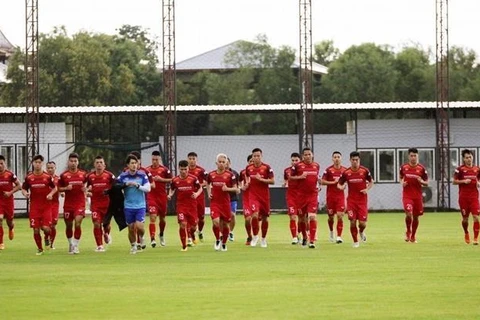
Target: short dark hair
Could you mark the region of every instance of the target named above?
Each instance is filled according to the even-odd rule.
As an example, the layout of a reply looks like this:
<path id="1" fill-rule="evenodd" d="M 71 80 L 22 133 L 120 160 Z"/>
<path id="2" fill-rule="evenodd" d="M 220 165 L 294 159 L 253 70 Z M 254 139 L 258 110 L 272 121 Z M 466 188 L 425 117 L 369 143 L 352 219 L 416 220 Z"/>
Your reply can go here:
<path id="1" fill-rule="evenodd" d="M 312 151 L 313 152 L 311 148 L 309 147 L 305 147 L 302 149 L 302 153 L 306 151 Z"/>
<path id="2" fill-rule="evenodd" d="M 332 157 L 336 154 L 340 154 L 338 155 L 342 156 L 341 152 L 337 151 L 335 151 L 332 153 Z"/>
<path id="3" fill-rule="evenodd" d="M 4 156 L 2 155 L 0 155 L 0 160 L 6 161 L 4 160 L 6 160 Z"/>
<path id="4" fill-rule="evenodd" d="M 301 158 L 300 154 L 296 152 L 295 152 L 291 153 L 291 154 L 290 158 L 294 157 Z"/>
<path id="5" fill-rule="evenodd" d="M 126 158 L 125 163 L 128 165 L 132 159 L 136 161 L 137 162 L 138 162 L 138 158 L 133 154 L 129 154 Z"/>
<path id="6" fill-rule="evenodd" d="M 464 149 L 464 151 L 463 149 L 461 153 L 462 157 L 463 159 L 467 153 L 468 154 L 469 154 L 473 156 L 473 152 L 472 151 L 468 149 Z"/>
<path id="7" fill-rule="evenodd" d="M 157 150 L 154 151 L 150 154 L 153 156 L 161 156 L 161 153 Z"/>
<path id="8" fill-rule="evenodd" d="M 131 152 L 130 153 L 130 154 L 135 156 L 137 159 L 137 161 L 141 159 L 141 153 L 138 151 L 133 151 Z"/>
<path id="9" fill-rule="evenodd" d="M 188 167 L 188 161 L 186 160 L 180 160 L 178 164 L 179 169 L 180 168 L 183 168 Z"/>
<path id="10" fill-rule="evenodd" d="M 44 157 L 42 155 L 36 154 L 38 155 L 34 155 L 32 159 L 32 162 L 37 160 L 41 160 L 42 162 L 44 161 Z"/>
<path id="11" fill-rule="evenodd" d="M 258 152 L 263 153 L 261 149 L 259 148 L 255 148 L 252 150 L 252 154 L 256 152 Z"/>
<path id="12" fill-rule="evenodd" d="M 360 153 L 357 151 L 352 151 L 350 154 L 350 159 L 354 157 L 360 157 Z"/>
<path id="13" fill-rule="evenodd" d="M 104 160 L 104 157 L 100 155 L 99 155 L 95 157 L 95 160 Z"/>
<path id="14" fill-rule="evenodd" d="M 191 153 L 190 151 L 187 155 L 187 157 L 198 157 L 197 153 L 192 151 Z"/>
<path id="15" fill-rule="evenodd" d="M 73 152 L 69 154 L 68 159 L 74 158 L 79 159 L 79 157 L 78 153 Z"/>
<path id="16" fill-rule="evenodd" d="M 56 166 L 56 163 L 53 161 L 49 161 L 48 160 L 47 165 L 52 164 L 55 166 Z"/>
<path id="17" fill-rule="evenodd" d="M 251 154 L 250 153 L 247 157 L 247 162 L 250 162 L 251 158 L 252 160 L 253 155 Z"/>
<path id="18" fill-rule="evenodd" d="M 418 154 L 418 149 L 416 148 L 412 148 L 414 147 L 408 149 L 408 154 L 413 153 Z"/>

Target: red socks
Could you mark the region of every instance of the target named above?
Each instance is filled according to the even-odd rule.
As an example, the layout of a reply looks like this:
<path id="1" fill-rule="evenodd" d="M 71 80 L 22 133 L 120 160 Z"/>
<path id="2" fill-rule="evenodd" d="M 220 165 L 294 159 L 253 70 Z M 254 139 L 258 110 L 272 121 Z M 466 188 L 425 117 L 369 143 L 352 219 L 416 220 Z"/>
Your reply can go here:
<path id="1" fill-rule="evenodd" d="M 350 226 L 350 230 L 352 237 L 354 243 L 358 242 L 358 230 L 356 226 Z"/>
<path id="2" fill-rule="evenodd" d="M 220 229 L 218 225 L 217 227 L 214 223 L 212 226 L 212 229 L 216 240 L 218 241 L 220 238 Z M 228 233 L 227 234 L 228 236 Z"/>
<path id="3" fill-rule="evenodd" d="M 165 230 L 166 225 L 166 221 L 160 221 L 159 224 L 160 233 L 163 234 Z M 154 230 L 153 237 L 155 237 L 155 232 Z"/>
<path id="4" fill-rule="evenodd" d="M 292 220 L 290 220 L 290 224 L 289 225 L 291 233 L 292 238 L 298 237 L 297 236 L 297 226 L 296 221 Z"/>
<path id="5" fill-rule="evenodd" d="M 0 226 L 0 244 L 3 243 L 4 231 L 3 226 Z"/>
<path id="6" fill-rule="evenodd" d="M 76 227 L 74 231 L 74 237 L 77 241 L 78 240 L 81 238 L 82 231 L 81 227 Z"/>
<path id="7" fill-rule="evenodd" d="M 224 244 L 225 245 L 228 239 L 229 232 L 230 232 L 228 224 L 225 224 L 224 228 L 223 226 L 222 235 L 222 244 Z"/>
<path id="8" fill-rule="evenodd" d="M 473 224 L 474 240 L 478 239 L 480 228 L 480 222 L 474 222 Z"/>
<path id="9" fill-rule="evenodd" d="M 341 237 L 343 230 L 343 220 L 337 220 L 337 236 L 340 237 Z"/>
<path id="10" fill-rule="evenodd" d="M 204 219 L 200 219 L 198 223 L 198 228 L 199 232 L 203 232 L 202 231 L 204 227 L 205 222 Z"/>
<path id="11" fill-rule="evenodd" d="M 406 216 L 405 218 L 406 230 L 408 234 L 411 234 L 412 224 L 412 218 L 410 216 Z"/>
<path id="12" fill-rule="evenodd" d="M 414 219 L 412 222 L 412 230 L 411 237 L 414 238 L 415 238 L 415 235 L 419 224 L 419 220 L 418 219 Z"/>
<path id="13" fill-rule="evenodd" d="M 43 250 L 42 243 L 42 239 L 40 233 L 34 233 L 34 239 L 38 249 L 41 250 Z"/>
<path id="14" fill-rule="evenodd" d="M 150 223 L 149 225 L 149 229 L 150 239 L 155 239 L 156 228 L 155 223 Z"/>
<path id="15" fill-rule="evenodd" d="M 328 222 L 328 226 L 330 231 L 333 231 L 334 221 L 334 219 L 328 219 L 327 222 Z"/>
<path id="16" fill-rule="evenodd" d="M 257 217 L 252 217 L 251 223 L 252 227 L 252 231 L 254 236 L 258 235 L 259 231 L 259 221 Z"/>
<path id="17" fill-rule="evenodd" d="M 317 228 L 317 221 L 315 220 L 310 220 L 309 223 L 309 241 L 314 243 L 316 234 Z"/>
<path id="18" fill-rule="evenodd" d="M 101 246 L 103 243 L 102 236 L 103 236 L 102 232 L 102 228 L 100 226 L 98 227 L 94 227 L 93 231 L 95 240 L 97 245 L 97 246 Z M 80 239 L 78 238 L 75 236 L 76 239 Z"/>
<path id="19" fill-rule="evenodd" d="M 53 244 L 53 243 L 56 237 L 56 226 L 51 226 L 50 233 L 50 242 L 52 246 Z"/>
<path id="20" fill-rule="evenodd" d="M 249 220 L 245 220 L 245 227 L 247 235 L 247 237 L 251 238 L 252 236 L 252 230 L 251 221 Z"/>
<path id="21" fill-rule="evenodd" d="M 468 221 L 462 221 L 462 226 L 465 234 L 469 233 L 468 232 L 468 228 L 469 224 Z"/>
<path id="22" fill-rule="evenodd" d="M 67 239 L 71 239 L 73 236 L 73 227 L 66 227 L 66 228 L 65 232 Z"/>
<path id="23" fill-rule="evenodd" d="M 269 221 L 267 220 L 262 220 L 261 227 L 261 234 L 262 238 L 265 238 L 267 234 L 269 225 Z"/>
<path id="24" fill-rule="evenodd" d="M 187 235 L 186 228 L 180 226 L 179 230 L 179 234 L 182 245 L 182 248 L 186 248 L 187 246 L 187 239 L 186 241 Z"/>

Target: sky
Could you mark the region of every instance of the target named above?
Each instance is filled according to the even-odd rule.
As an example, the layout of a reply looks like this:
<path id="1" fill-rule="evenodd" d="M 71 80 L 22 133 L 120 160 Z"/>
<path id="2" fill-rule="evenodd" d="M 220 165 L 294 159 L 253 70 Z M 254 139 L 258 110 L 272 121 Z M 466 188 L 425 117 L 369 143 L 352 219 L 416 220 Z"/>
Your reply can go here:
<path id="1" fill-rule="evenodd" d="M 265 34 L 270 44 L 275 47 L 287 45 L 299 50 L 299 0 L 175 0 L 176 62 L 180 61 L 238 40 L 254 40 L 258 34 Z M 369 42 L 389 45 L 398 50 L 405 45 L 417 44 L 426 49 L 435 49 L 435 14 L 436 0 L 312 0 L 312 39 L 314 44 L 323 40 L 333 40 L 335 46 L 343 51 L 353 45 Z M 124 24 L 137 25 L 147 28 L 161 41 L 162 27 L 162 0 L 39 0 L 39 30 L 42 34 L 51 32 L 55 26 L 64 25 L 70 35 L 82 30 L 92 32 L 115 34 L 115 30 Z M 480 55 L 480 43 L 477 39 L 476 31 L 480 30 L 480 20 L 478 16 L 480 9 L 480 0 L 458 0 L 449 2 L 449 46 L 459 46 L 475 50 Z M 0 29 L 15 46 L 25 47 L 25 1 L 17 0 L 2 0 L 0 4 Z"/>

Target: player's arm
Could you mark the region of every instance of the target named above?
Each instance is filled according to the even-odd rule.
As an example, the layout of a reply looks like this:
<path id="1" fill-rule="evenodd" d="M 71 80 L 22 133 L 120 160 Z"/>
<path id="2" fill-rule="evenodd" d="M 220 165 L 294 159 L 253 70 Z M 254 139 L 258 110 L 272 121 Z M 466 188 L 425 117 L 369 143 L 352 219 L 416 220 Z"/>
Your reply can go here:
<path id="1" fill-rule="evenodd" d="M 454 173 L 453 182 L 454 185 L 467 184 L 468 184 L 472 181 L 469 179 L 461 179 L 460 174 L 460 170 L 457 168 Z"/>
<path id="2" fill-rule="evenodd" d="M 346 186 L 346 179 L 344 175 L 342 174 L 338 180 L 337 184 L 337 188 L 340 190 L 345 190 Z"/>
<path id="3" fill-rule="evenodd" d="M 228 192 L 233 192 L 237 193 L 238 187 L 237 189 L 237 184 L 235 183 L 231 186 L 233 187 L 228 187 L 225 183 L 222 187 L 222 190 Z"/>
<path id="4" fill-rule="evenodd" d="M 170 188 L 169 191 L 168 196 L 167 194 L 167 199 L 170 200 L 171 200 L 173 196 L 175 193 L 175 189 Z"/>
<path id="5" fill-rule="evenodd" d="M 23 184 L 21 188 L 21 192 L 24 197 L 28 199 L 30 195 L 30 191 L 29 193 L 30 188 L 29 184 L 27 182 L 27 178 L 25 178 L 25 182 Z"/>
<path id="6" fill-rule="evenodd" d="M 195 199 L 197 198 L 203 193 L 203 189 L 197 179 L 196 184 L 197 188 L 198 186 L 197 191 L 191 196 Z"/>
<path id="7" fill-rule="evenodd" d="M 51 190 L 49 194 L 45 197 L 49 200 L 52 200 L 53 199 L 53 195 L 57 192 L 57 188 L 55 185 Z"/>
<path id="8" fill-rule="evenodd" d="M 210 183 L 207 183 L 206 186 L 207 195 L 209 199 L 212 199 L 212 195 L 211 190 L 212 188 Z"/>

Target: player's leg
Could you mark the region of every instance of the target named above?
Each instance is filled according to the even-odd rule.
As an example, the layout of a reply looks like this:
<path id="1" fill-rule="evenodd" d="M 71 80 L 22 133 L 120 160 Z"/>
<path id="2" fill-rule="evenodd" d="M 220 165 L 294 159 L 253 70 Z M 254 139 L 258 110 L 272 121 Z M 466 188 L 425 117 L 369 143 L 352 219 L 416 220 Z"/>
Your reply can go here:
<path id="1" fill-rule="evenodd" d="M 460 198 L 459 201 L 460 210 L 462 218 L 461 223 L 464 233 L 464 239 L 467 244 L 471 243 L 470 242 L 469 227 L 469 218 L 470 212 L 467 199 Z"/>
<path id="2" fill-rule="evenodd" d="M 212 229 L 215 239 L 214 248 L 216 251 L 220 250 L 221 245 L 220 232 L 220 219 L 219 215 L 216 210 L 212 210 L 214 211 L 211 211 L 212 217 Z"/>
<path id="3" fill-rule="evenodd" d="M 298 222 L 298 218 L 297 211 L 295 207 L 291 206 L 288 211 L 289 217 L 289 227 L 291 234 L 292 240 L 291 244 L 292 242 L 293 245 L 298 244 L 298 228 L 297 226 Z"/>
<path id="4" fill-rule="evenodd" d="M 229 241 L 234 241 L 234 233 L 233 233 L 236 223 L 236 217 L 237 205 L 237 201 L 231 201 L 230 204 L 230 216 L 229 231 L 230 229 L 229 236 Z"/>
<path id="5" fill-rule="evenodd" d="M 9 205 L 5 212 L 5 219 L 9 230 L 8 235 L 9 240 L 13 240 L 14 238 L 14 233 L 15 235 L 14 229 L 15 225 L 14 220 L 14 207 Z"/>
<path id="6" fill-rule="evenodd" d="M 93 210 L 91 215 L 92 217 L 93 230 L 94 238 L 96 243 L 96 247 L 95 251 L 98 252 L 104 252 L 105 250 L 103 246 L 103 238 L 102 221 L 102 217 L 101 213 L 97 209 Z"/>
<path id="7" fill-rule="evenodd" d="M 5 246 L 4 245 L 4 230 L 3 226 L 4 214 L 2 213 L 0 213 L 0 250 L 4 250 Z"/>
<path id="8" fill-rule="evenodd" d="M 198 237 L 200 241 L 203 241 L 204 236 L 203 234 L 203 230 L 205 223 L 205 203 L 204 194 L 201 194 L 197 199 L 197 207 L 198 227 Z"/>
<path id="9" fill-rule="evenodd" d="M 309 248 L 315 248 L 315 241 L 317 229 L 317 216 L 316 212 L 309 212 L 308 214 L 309 234 Z"/>
<path id="10" fill-rule="evenodd" d="M 179 226 L 179 235 L 182 247 L 182 251 L 187 251 L 187 232 L 188 234 L 187 227 L 188 225 L 187 220 L 185 214 L 181 213 L 178 213 L 177 215 L 177 219 Z"/>
<path id="11" fill-rule="evenodd" d="M 82 222 L 85 216 L 85 212 L 82 210 L 77 210 L 75 213 L 74 221 L 74 225 L 73 246 L 73 253 L 76 254 L 80 253 L 79 249 L 79 245 L 82 233 L 82 227 L 81 229 Z"/>
<path id="12" fill-rule="evenodd" d="M 135 212 L 135 228 L 137 233 L 137 237 L 141 238 L 140 239 L 140 246 L 142 250 L 146 248 L 146 246 L 144 242 L 145 226 L 145 222 L 146 208 L 142 208 L 140 209 L 136 209 Z"/>
<path id="13" fill-rule="evenodd" d="M 57 232 L 57 228 L 59 212 L 59 206 L 55 205 L 52 205 L 51 208 L 52 223 L 50 226 L 50 247 L 51 249 L 55 249 L 54 242 L 56 238 Z"/>
<path id="14" fill-rule="evenodd" d="M 43 254 L 42 238 L 41 237 L 40 231 L 41 219 L 38 215 L 38 212 L 34 209 L 31 208 L 29 215 L 30 228 L 32 229 L 33 233 L 33 238 L 35 243 L 37 247 L 37 255 L 39 255 Z"/>
<path id="15" fill-rule="evenodd" d="M 334 226 L 334 222 L 335 212 L 334 204 L 332 200 L 327 200 L 327 216 L 328 214 L 327 222 L 329 230 L 329 241 L 331 242 L 335 242 L 334 233 L 334 229 L 333 231 Z"/>
<path id="16" fill-rule="evenodd" d="M 479 203 L 475 198 L 472 202 L 471 207 L 471 211 L 473 219 L 473 235 L 474 233 L 473 245 L 478 245 L 479 243 L 478 238 L 480 230 L 479 211 Z"/>
<path id="17" fill-rule="evenodd" d="M 48 250 L 51 248 L 51 240 L 50 233 L 51 235 L 51 230 L 50 226 L 52 225 L 52 219 L 51 208 L 47 207 L 43 210 L 42 215 L 42 220 L 41 229 L 43 230 L 44 236 L 45 249 Z"/>
<path id="18" fill-rule="evenodd" d="M 155 248 L 156 246 L 155 235 L 156 237 L 156 229 L 157 211 L 158 211 L 156 206 L 150 205 L 149 208 L 149 234 L 152 248 Z M 162 234 L 163 235 L 163 231 L 160 231 Z M 161 224 L 160 222 L 159 225 Z"/>
<path id="19" fill-rule="evenodd" d="M 64 213 L 65 231 L 66 237 L 68 241 L 69 245 L 69 249 L 68 253 L 73 254 L 73 226 L 74 216 L 73 211 L 65 211 Z"/>
<path id="20" fill-rule="evenodd" d="M 337 244 L 343 243 L 342 235 L 343 231 L 343 219 L 345 207 L 344 209 L 344 206 L 342 211 L 338 211 L 336 212 L 337 222 L 336 230 L 337 234 L 336 241 Z"/>
<path id="21" fill-rule="evenodd" d="M 412 231 L 410 239 L 410 242 L 415 243 L 417 242 L 416 238 L 416 234 L 418 229 L 419 223 L 419 217 L 423 215 L 423 203 L 422 199 L 415 199 L 414 202 L 413 208 Z"/>
<path id="22" fill-rule="evenodd" d="M 244 214 L 244 224 L 247 236 L 246 243 L 245 241 L 245 245 L 251 245 L 252 237 L 251 215 L 251 212 L 249 208 L 244 208 L 243 212 Z"/>
<path id="23" fill-rule="evenodd" d="M 405 215 L 405 226 L 406 224 L 405 241 L 409 242 L 411 237 L 412 231 L 413 211 L 413 201 L 410 199 L 402 199 Z"/>

